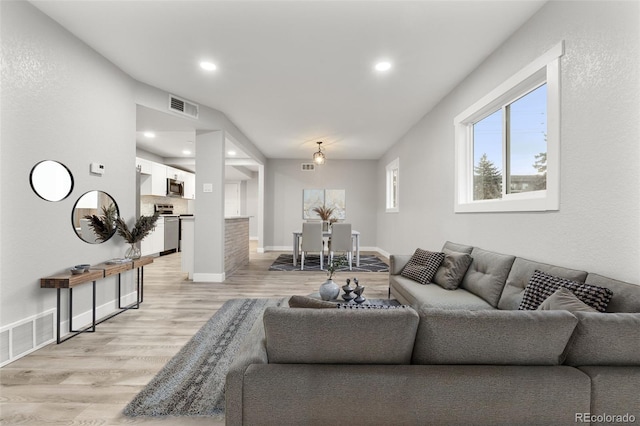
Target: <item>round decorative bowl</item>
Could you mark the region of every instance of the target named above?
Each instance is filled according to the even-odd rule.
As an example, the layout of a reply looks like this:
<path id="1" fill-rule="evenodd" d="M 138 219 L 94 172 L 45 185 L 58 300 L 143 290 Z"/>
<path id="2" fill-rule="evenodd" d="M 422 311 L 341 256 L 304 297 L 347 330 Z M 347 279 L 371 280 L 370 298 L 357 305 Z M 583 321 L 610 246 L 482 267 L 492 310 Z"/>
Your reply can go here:
<path id="1" fill-rule="evenodd" d="M 72 275 L 77 275 L 81 274 L 85 272 L 85 270 L 84 268 L 80 269 L 75 267 L 70 269 Z"/>
<path id="2" fill-rule="evenodd" d="M 90 268 L 90 264 L 78 264 L 80 265 L 75 265 L 75 269 L 79 270 L 82 272 L 88 272 Z"/>

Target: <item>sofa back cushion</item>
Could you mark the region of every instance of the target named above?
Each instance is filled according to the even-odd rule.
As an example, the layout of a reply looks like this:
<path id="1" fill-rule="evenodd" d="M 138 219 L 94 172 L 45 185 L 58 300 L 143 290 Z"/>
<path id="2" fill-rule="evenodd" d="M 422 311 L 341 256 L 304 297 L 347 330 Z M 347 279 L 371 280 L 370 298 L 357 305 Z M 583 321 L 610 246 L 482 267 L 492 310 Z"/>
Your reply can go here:
<path id="1" fill-rule="evenodd" d="M 543 365 L 558 365 L 563 362 L 567 345 L 578 320 L 574 315 L 566 311 L 511 311 L 489 310 L 476 311 L 433 309 L 420 309 L 420 320 L 412 358 L 412 364 Z"/>
<path id="2" fill-rule="evenodd" d="M 524 291 L 535 271 L 538 270 L 556 276 L 578 282 L 584 282 L 587 276 L 587 272 L 532 261 L 518 257 L 514 261 L 498 304 L 498 308 L 504 310 L 517 310 L 524 296 Z"/>
<path id="3" fill-rule="evenodd" d="M 497 253 L 474 247 L 471 253 L 472 261 L 464 277 L 460 286 L 461 287 L 482 298 L 494 307 L 497 307 L 501 295 L 508 275 L 516 256 Z"/>
<path id="4" fill-rule="evenodd" d="M 267 354 L 270 363 L 321 364 L 409 364 L 410 362 L 419 319 L 417 312 L 409 307 L 390 309 L 315 309 L 267 307 L 263 317 Z"/>
<path id="5" fill-rule="evenodd" d="M 608 278 L 597 274 L 590 273 L 587 277 L 585 283 L 592 285 L 609 288 L 614 293 L 606 308 L 606 312 L 640 312 L 640 285 L 633 284 Z"/>
<path id="6" fill-rule="evenodd" d="M 574 312 L 579 321 L 567 350 L 566 364 L 574 366 L 607 365 L 612 366 L 640 366 L 640 313 L 602 313 Z"/>

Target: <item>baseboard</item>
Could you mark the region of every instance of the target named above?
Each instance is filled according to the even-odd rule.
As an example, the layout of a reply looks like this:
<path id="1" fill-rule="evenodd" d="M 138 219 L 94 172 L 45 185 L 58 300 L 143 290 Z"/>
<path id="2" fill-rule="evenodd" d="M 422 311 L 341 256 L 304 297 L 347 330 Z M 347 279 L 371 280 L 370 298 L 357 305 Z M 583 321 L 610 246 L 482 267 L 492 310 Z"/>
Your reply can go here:
<path id="1" fill-rule="evenodd" d="M 262 247 L 258 247 L 257 249 L 257 253 L 265 253 L 265 249 Z"/>
<path id="2" fill-rule="evenodd" d="M 225 273 L 218 274 L 214 273 L 194 273 L 193 276 L 193 282 L 224 282 L 225 278 Z"/>

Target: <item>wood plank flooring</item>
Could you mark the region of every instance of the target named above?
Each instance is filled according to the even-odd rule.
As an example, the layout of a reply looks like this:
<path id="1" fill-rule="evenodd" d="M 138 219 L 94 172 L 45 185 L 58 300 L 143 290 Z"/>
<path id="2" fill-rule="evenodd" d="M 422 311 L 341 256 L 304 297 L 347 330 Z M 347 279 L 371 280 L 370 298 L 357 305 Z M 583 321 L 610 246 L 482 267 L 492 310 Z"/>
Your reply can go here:
<path id="1" fill-rule="evenodd" d="M 210 418 L 126 418 L 121 413 L 126 404 L 132 399 L 227 300 L 235 298 L 267 298 L 316 292 L 327 276 L 322 272 L 269 272 L 268 268 L 281 252 L 256 253 L 256 244 L 252 241 L 250 263 L 237 271 L 223 283 L 196 283 L 186 280 L 186 274 L 180 273 L 180 253 L 159 257 L 153 264 L 145 267 L 144 302 L 139 310 L 129 311 L 98 325 L 96 333 L 85 333 L 59 345 L 51 344 L 0 369 L 0 425 L 14 425 L 177 425 L 181 426 L 223 424 L 212 422 Z M 388 273 L 364 273 L 357 276 L 368 298 L 387 298 Z M 340 272 L 334 278 L 340 285 L 354 273 Z"/>

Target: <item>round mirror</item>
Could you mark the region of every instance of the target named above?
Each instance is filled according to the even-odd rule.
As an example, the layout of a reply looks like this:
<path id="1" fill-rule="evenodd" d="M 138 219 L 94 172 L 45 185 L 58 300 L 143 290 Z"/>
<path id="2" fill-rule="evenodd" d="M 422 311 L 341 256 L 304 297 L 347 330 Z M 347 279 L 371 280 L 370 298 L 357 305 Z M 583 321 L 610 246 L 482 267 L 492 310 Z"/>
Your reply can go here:
<path id="1" fill-rule="evenodd" d="M 116 231 L 116 226 L 115 222 L 119 215 L 119 209 L 114 199 L 107 193 L 100 191 L 89 191 L 81 196 L 75 203 L 72 214 L 72 224 L 75 231 L 79 238 L 88 243 L 95 244 L 101 243 L 106 241 L 113 236 Z"/>
<path id="2" fill-rule="evenodd" d="M 63 200 L 70 194 L 73 188 L 73 178 L 71 173 L 67 167 L 57 161 L 49 160 L 45 160 L 36 164 L 31 170 L 30 179 L 31 186 L 34 192 L 40 197 L 45 200 L 54 202 Z"/>

